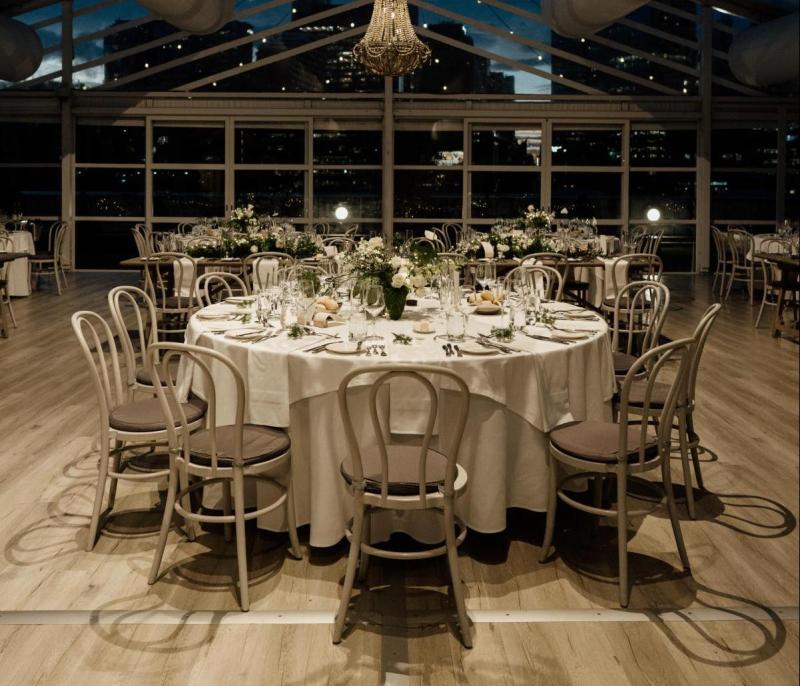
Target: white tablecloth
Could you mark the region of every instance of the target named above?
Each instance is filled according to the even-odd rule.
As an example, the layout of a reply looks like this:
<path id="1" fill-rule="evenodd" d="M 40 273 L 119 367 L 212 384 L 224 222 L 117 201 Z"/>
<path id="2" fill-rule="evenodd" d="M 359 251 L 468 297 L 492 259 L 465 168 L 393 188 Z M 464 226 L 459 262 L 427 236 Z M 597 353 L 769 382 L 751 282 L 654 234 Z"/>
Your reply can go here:
<path id="1" fill-rule="evenodd" d="M 31 294 L 28 259 L 26 258 L 21 258 L 8 263 L 7 278 L 9 295 L 17 297 L 28 296 Z M 23 252 L 31 255 L 35 255 L 35 247 L 32 233 L 28 231 L 17 231 L 9 233 L 13 246 L 13 252 Z"/>
<path id="2" fill-rule="evenodd" d="M 588 301 L 595 307 L 599 308 L 606 298 L 611 298 L 615 296 L 614 289 L 614 282 L 612 275 L 616 258 L 600 257 L 599 259 L 603 264 L 597 267 L 580 267 L 575 269 L 575 277 L 577 281 L 589 282 Z M 626 260 L 620 260 L 616 265 L 616 276 L 617 288 L 622 288 L 628 281 L 628 264 Z"/>
<path id="3" fill-rule="evenodd" d="M 540 511 L 546 509 L 546 462 L 547 432 L 561 423 L 575 419 L 607 419 L 615 382 L 606 325 L 598 319 L 591 323 L 570 322 L 569 326 L 596 329 L 594 337 L 569 346 L 517 336 L 511 345 L 524 351 L 513 355 L 446 357 L 434 335 L 417 336 L 412 347 L 390 344 L 391 332 L 411 333 L 412 319 L 422 316 L 409 311 L 402 322 L 379 321 L 378 332 L 386 338 L 388 357 L 337 356 L 332 353 L 311 354 L 300 351 L 320 339 L 288 340 L 285 335 L 257 344 L 241 343 L 208 331 L 236 327 L 242 324 L 191 319 L 186 340 L 224 352 L 244 374 L 248 389 L 246 421 L 290 428 L 298 521 L 311 524 L 310 542 L 314 546 L 331 546 L 342 538 L 351 503 L 338 469 L 347 452 L 335 393 L 341 380 L 352 368 L 402 362 L 433 364 L 453 369 L 467 381 L 472 397 L 468 424 L 458 460 L 470 476 L 467 492 L 458 502 L 457 512 L 472 529 L 488 533 L 504 530 L 506 508 L 517 507 Z M 396 385 L 382 401 L 382 413 L 388 418 L 390 412 L 393 433 L 414 433 L 419 425 L 418 399 Z M 390 530 L 403 530 L 420 540 L 441 540 L 438 524 L 417 514 L 389 514 L 373 522 L 374 539 L 386 538 Z M 222 373 L 216 378 L 219 424 L 232 422 L 234 391 L 228 375 Z M 500 317 L 471 316 L 470 332 L 488 332 Z M 444 402 L 438 428 L 439 440 L 448 440 L 448 404 Z M 259 525 L 270 530 L 283 528 L 282 515 L 261 518 Z M 199 374 L 195 374 L 193 391 L 206 395 Z M 203 312 L 225 310 L 231 306 L 215 305 Z M 364 401 L 357 391 L 355 403 Z"/>

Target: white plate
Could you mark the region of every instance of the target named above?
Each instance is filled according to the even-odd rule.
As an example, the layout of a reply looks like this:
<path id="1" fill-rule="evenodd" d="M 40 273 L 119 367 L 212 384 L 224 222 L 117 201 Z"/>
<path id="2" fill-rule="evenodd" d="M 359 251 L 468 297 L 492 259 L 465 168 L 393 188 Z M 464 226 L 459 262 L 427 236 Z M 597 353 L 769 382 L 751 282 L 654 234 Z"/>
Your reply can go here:
<path id="1" fill-rule="evenodd" d="M 586 310 L 577 310 L 571 311 L 567 310 L 563 310 L 558 312 L 559 314 L 563 314 L 570 318 L 577 319 L 581 319 L 592 320 L 597 318 L 596 314 L 590 311 Z"/>
<path id="2" fill-rule="evenodd" d="M 432 329 L 428 331 L 424 331 L 420 330 L 415 327 L 412 327 L 412 331 L 417 334 L 426 335 L 435 334 L 436 332 L 435 328 L 432 328 Z"/>
<path id="3" fill-rule="evenodd" d="M 584 340 L 591 337 L 591 332 L 575 331 L 569 331 L 561 329 L 556 329 L 558 330 L 550 332 L 550 336 L 555 339 L 574 340 Z"/>
<path id="4" fill-rule="evenodd" d="M 200 313 L 196 315 L 199 320 L 204 321 L 226 321 L 231 319 L 232 315 L 231 313 Z"/>
<path id="5" fill-rule="evenodd" d="M 265 331 L 259 327 L 246 327 L 232 330 L 225 333 L 225 337 L 234 340 L 248 340 L 252 338 L 256 338 L 260 335 L 266 335 Z"/>
<path id="6" fill-rule="evenodd" d="M 459 345 L 460 350 L 465 354 L 470 355 L 495 355 L 500 352 L 496 349 L 482 346 L 473 342 L 468 342 Z"/>
<path id="7" fill-rule="evenodd" d="M 255 297 L 251 296 L 233 296 L 225 299 L 225 303 L 235 304 L 244 303 L 246 302 L 251 303 L 255 302 Z"/>
<path id="8" fill-rule="evenodd" d="M 498 314 L 503 311 L 501 305 L 489 304 L 482 304 L 475 307 L 474 314 L 487 315 L 494 315 Z"/>
<path id="9" fill-rule="evenodd" d="M 347 342 L 344 341 L 336 343 L 332 343 L 325 348 L 325 351 L 341 355 L 351 355 L 360 354 L 364 350 L 358 348 L 358 344 L 354 342 Z"/>

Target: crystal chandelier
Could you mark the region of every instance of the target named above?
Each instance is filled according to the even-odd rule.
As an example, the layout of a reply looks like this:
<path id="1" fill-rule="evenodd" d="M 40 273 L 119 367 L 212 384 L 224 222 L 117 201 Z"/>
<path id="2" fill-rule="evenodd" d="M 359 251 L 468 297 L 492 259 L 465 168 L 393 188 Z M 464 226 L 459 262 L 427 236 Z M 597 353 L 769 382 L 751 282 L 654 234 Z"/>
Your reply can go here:
<path id="1" fill-rule="evenodd" d="M 430 58 L 431 51 L 416 35 L 410 18 L 407 0 L 375 0 L 371 20 L 365 35 L 354 48 L 354 57 L 372 73 L 384 76 L 398 76 L 412 73 Z"/>

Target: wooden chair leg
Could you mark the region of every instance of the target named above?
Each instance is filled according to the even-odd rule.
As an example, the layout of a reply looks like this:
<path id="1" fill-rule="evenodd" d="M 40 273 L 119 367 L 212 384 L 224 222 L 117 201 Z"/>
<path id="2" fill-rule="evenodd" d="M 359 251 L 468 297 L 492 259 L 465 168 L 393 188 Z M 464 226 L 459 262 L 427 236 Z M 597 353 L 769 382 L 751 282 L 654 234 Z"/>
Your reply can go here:
<path id="1" fill-rule="evenodd" d="M 341 642 L 343 632 L 356 572 L 356 567 L 360 556 L 361 544 L 363 533 L 364 508 L 363 501 L 363 495 L 358 495 L 355 500 L 353 526 L 347 565 L 339 608 L 336 615 L 333 633 L 333 643 L 337 644 Z"/>
<path id="2" fill-rule="evenodd" d="M 231 516 L 232 510 L 231 481 L 226 480 L 222 483 L 223 499 L 223 514 L 226 516 Z M 223 524 L 224 534 L 224 540 L 229 543 L 232 539 L 232 531 L 233 527 L 228 523 Z"/>
<path id="3" fill-rule="evenodd" d="M 167 495 L 158 541 L 151 568 L 150 574 L 148 580 L 148 585 L 153 585 L 157 580 L 173 518 L 179 479 L 177 467 L 171 458 L 170 473 L 168 480 Z"/>
<path id="4" fill-rule="evenodd" d="M 112 510 L 114 506 L 116 498 L 118 484 L 119 480 L 112 477 L 109 489 L 109 494 L 108 509 Z M 113 459 L 112 468 L 115 473 L 119 473 L 121 467 L 122 459 L 120 454 L 117 454 Z M 122 442 L 118 441 L 114 443 L 117 450 L 122 446 Z"/>
<path id="5" fill-rule="evenodd" d="M 691 454 L 694 467 L 695 477 L 698 487 L 701 492 L 705 492 L 705 488 L 703 480 L 699 457 L 698 442 L 699 440 L 693 426 L 693 416 L 690 411 L 687 415 L 687 428 L 688 434 L 691 440 L 690 446 Z"/>
<path id="6" fill-rule="evenodd" d="M 63 293 L 62 292 L 58 270 L 57 266 L 54 263 L 53 271 L 56 283 L 57 289 L 57 293 L 59 296 Z"/>
<path id="7" fill-rule="evenodd" d="M 680 452 L 686 496 L 687 509 L 689 516 L 692 520 L 696 519 L 694 496 L 691 471 L 689 463 L 689 456 L 687 426 L 685 410 L 679 410 L 678 425 Z"/>
<path id="8" fill-rule="evenodd" d="M 99 525 L 105 493 L 105 488 L 107 479 L 108 467 L 109 453 L 108 449 L 109 441 L 107 437 L 101 437 L 99 448 L 100 452 L 99 469 L 92 514 L 90 524 L 86 550 L 90 553 L 97 540 Z"/>
<path id="9" fill-rule="evenodd" d="M 458 552 L 455 534 L 454 504 L 452 496 L 445 496 L 444 509 L 444 522 L 448 563 L 459 624 L 462 640 L 466 648 L 472 648 L 472 628 L 466 611 L 463 584 L 460 573 L 458 561 Z"/>
<path id="10" fill-rule="evenodd" d="M 619 602 L 621 607 L 626 608 L 629 603 L 630 589 L 629 589 L 627 543 L 627 475 L 625 465 L 620 465 L 617 471 L 617 518 L 618 540 L 619 580 Z"/>
<path id="11" fill-rule="evenodd" d="M 287 499 L 286 503 L 287 511 L 287 525 L 290 542 L 290 552 L 294 558 L 299 560 L 303 558 L 302 549 L 300 545 L 297 533 L 296 516 L 293 480 L 291 476 L 291 468 L 290 471 L 289 482 L 287 485 Z"/>
<path id="12" fill-rule="evenodd" d="M 362 539 L 362 543 L 367 544 L 371 544 L 371 524 L 372 512 L 370 508 L 366 508 L 364 516 L 364 521 Z M 360 557 L 358 572 L 358 579 L 361 583 L 366 579 L 369 566 L 370 556 L 362 550 Z"/>
<path id="13" fill-rule="evenodd" d="M 689 570 L 690 566 L 689 561 L 681 531 L 679 518 L 672 485 L 669 460 L 662 461 L 662 481 L 666 497 L 670 519 L 678 551 L 684 570 Z"/>
<path id="14" fill-rule="evenodd" d="M 186 490 L 189 486 L 189 475 L 186 466 L 179 468 L 179 478 L 180 490 Z M 194 541 L 196 538 L 195 522 L 189 520 L 185 520 L 184 523 L 185 532 L 189 541 Z M 187 493 L 182 499 L 181 505 L 185 511 L 192 512 L 192 507 L 191 496 Z"/>
<path id="15" fill-rule="evenodd" d="M 548 452 L 548 497 L 545 530 L 539 562 L 544 563 L 549 556 L 554 533 L 557 501 L 557 463 Z"/>
<path id="16" fill-rule="evenodd" d="M 9 336 L 8 323 L 6 315 L 6 306 L 4 300 L 0 296 L 0 335 L 7 338 Z"/>
<path id="17" fill-rule="evenodd" d="M 244 613 L 250 610 L 246 545 L 246 538 L 244 514 L 244 481 L 242 468 L 233 468 L 233 503 L 235 520 L 238 578 L 241 608 Z"/>

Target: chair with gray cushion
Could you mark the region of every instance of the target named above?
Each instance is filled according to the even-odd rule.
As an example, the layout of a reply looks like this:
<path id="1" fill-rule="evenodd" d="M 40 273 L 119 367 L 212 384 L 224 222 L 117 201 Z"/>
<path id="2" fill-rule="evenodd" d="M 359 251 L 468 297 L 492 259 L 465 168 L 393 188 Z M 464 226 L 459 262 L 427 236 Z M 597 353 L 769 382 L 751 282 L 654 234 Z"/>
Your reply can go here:
<path id="1" fill-rule="evenodd" d="M 100 425 L 99 456 L 99 472 L 86 549 L 90 552 L 95 544 L 102 519 L 113 510 L 118 480 L 158 482 L 170 473 L 164 469 L 149 469 L 141 466 L 136 460 L 142 448 L 153 449 L 165 445 L 168 437 L 166 420 L 158 399 L 132 400 L 132 390 L 122 378 L 116 341 L 109 325 L 100 315 L 89 311 L 78 311 L 71 318 L 72 327 L 88 365 L 98 401 Z M 202 426 L 206 411 L 206 403 L 194 398 L 180 405 L 182 414 L 186 417 L 190 431 Z M 111 479 L 107 509 L 103 511 L 106 482 Z"/>
<path id="2" fill-rule="evenodd" d="M 615 376 L 624 377 L 640 356 L 658 344 L 665 319 L 668 312 L 670 300 L 670 291 L 663 283 L 652 281 L 636 281 L 626 285 L 620 290 L 615 304 L 611 343 Z"/>
<path id="3" fill-rule="evenodd" d="M 365 578 L 370 555 L 395 560 L 417 560 L 447 555 L 455 605 L 463 643 L 467 648 L 472 646 L 471 628 L 466 613 L 457 549 L 466 536 L 466 527 L 454 514 L 455 499 L 467 488 L 467 473 L 456 463 L 469 408 L 469 391 L 464 381 L 452 371 L 435 366 L 387 365 L 376 371 L 372 368 L 358 369 L 345 376 L 339 387 L 339 404 L 350 453 L 341 464 L 341 473 L 353 498 L 353 524 L 346 532 L 350 547 L 340 605 L 335 618 L 333 643 L 341 642 L 357 568 L 361 579 Z M 442 514 L 445 534 L 445 544 L 434 548 L 408 552 L 374 547 L 370 539 L 371 513 L 383 509 L 403 511 L 432 510 Z M 394 378 L 418 386 L 421 405 L 428 409 L 425 433 L 415 445 L 388 441 L 378 413 L 378 396 Z M 442 386 L 455 396 L 447 399 L 447 406 L 454 414 L 452 439 L 447 446 L 431 447 L 434 427 L 444 402 L 433 383 Z M 369 430 L 356 434 L 351 398 L 353 387 L 368 394 Z"/>
<path id="4" fill-rule="evenodd" d="M 153 301 L 158 318 L 157 339 L 163 340 L 171 336 L 183 338 L 190 317 L 196 309 L 195 290 L 195 282 L 198 272 L 198 262 L 187 254 L 167 252 L 159 253 L 153 252 L 145 263 L 145 290 Z"/>
<path id="5" fill-rule="evenodd" d="M 684 480 L 688 513 L 691 519 L 696 519 L 692 478 L 689 460 L 690 450 L 698 486 L 702 492 L 704 488 L 698 452 L 700 440 L 695 430 L 693 417 L 696 401 L 696 382 L 702 354 L 708 337 L 721 308 L 721 304 L 717 303 L 707 309 L 696 328 L 693 335 L 695 342 L 691 359 L 685 395 L 678 398 L 675 413 Z M 637 380 L 632 383 L 628 400 L 629 413 L 642 415 L 649 383 L 641 380 Z M 671 387 L 669 383 L 657 382 L 652 385 L 650 397 L 650 406 L 657 415 L 667 402 Z"/>
<path id="6" fill-rule="evenodd" d="M 167 499 L 157 548 L 153 561 L 148 583 L 152 585 L 157 581 L 173 516 L 177 512 L 185 521 L 224 524 L 225 540 L 231 538 L 231 524 L 235 525 L 240 603 L 242 611 L 249 610 L 249 596 L 245 522 L 256 519 L 280 508 L 285 510 L 291 552 L 298 560 L 303 556 L 297 537 L 291 475 L 291 443 L 288 433 L 283 429 L 243 422 L 247 404 L 244 378 L 234 363 L 223 354 L 206 348 L 176 343 L 156 343 L 148 349 L 152 377 L 166 376 L 166 384 L 157 386 L 156 391 L 163 413 L 168 417 L 167 428 L 170 450 L 170 461 Z M 174 364 L 183 364 L 201 378 L 208 404 L 209 421 L 206 428 L 193 432 L 190 419 L 183 410 L 176 385 L 162 370 Z M 222 484 L 223 515 L 192 512 L 190 493 L 214 484 Z M 232 382 L 236 392 L 235 405 L 230 407 L 235 421 L 231 424 L 217 426 L 218 408 L 216 386 L 225 377 Z M 259 494 L 268 502 L 245 513 L 245 480 L 259 480 Z M 181 477 L 184 473 L 193 479 L 190 487 Z"/>
<path id="7" fill-rule="evenodd" d="M 548 455 L 549 491 L 546 526 L 541 557 L 542 563 L 549 558 L 553 539 L 558 500 L 587 513 L 616 520 L 618 536 L 619 580 L 619 604 L 626 608 L 629 600 L 627 542 L 627 527 L 629 518 L 648 514 L 651 510 L 629 511 L 627 500 L 628 477 L 660 469 L 671 523 L 683 569 L 688 571 L 689 563 L 680 528 L 670 475 L 670 446 L 671 420 L 679 398 L 684 397 L 694 343 L 694 339 L 685 338 L 649 350 L 631 367 L 622 384 L 618 422 L 586 421 L 570 422 L 551 431 Z M 573 491 L 576 480 L 595 479 L 595 493 L 602 492 L 602 480 L 610 476 L 615 478 L 617 488 L 616 507 L 604 508 L 597 497 L 591 505 L 577 499 Z M 642 406 L 644 415 L 658 419 L 656 428 L 629 413 L 629 401 L 633 385 L 642 376 L 647 369 Z M 661 409 L 656 408 L 651 401 L 657 383 L 662 382 L 667 363 L 676 363 L 676 371 Z M 560 466 L 569 469 L 568 475 L 559 472 Z"/>

